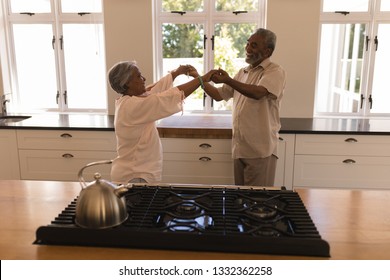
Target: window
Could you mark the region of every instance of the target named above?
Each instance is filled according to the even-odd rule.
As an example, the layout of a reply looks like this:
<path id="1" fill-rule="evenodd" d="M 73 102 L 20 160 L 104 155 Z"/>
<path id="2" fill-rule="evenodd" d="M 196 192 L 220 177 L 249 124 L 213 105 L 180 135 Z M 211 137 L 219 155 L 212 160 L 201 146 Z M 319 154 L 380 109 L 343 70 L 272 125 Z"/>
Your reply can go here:
<path id="1" fill-rule="evenodd" d="M 369 117 L 380 116 L 390 116 L 390 96 L 387 91 L 386 77 L 388 76 L 386 67 L 390 58 L 390 4 L 390 0 L 347 0 L 343 1 L 333 0 L 323 0 L 321 16 L 321 36 L 319 61 L 316 94 L 315 115 L 320 116 L 324 115 Z"/>
<path id="2" fill-rule="evenodd" d="M 239 1 L 217 0 L 157 0 L 155 6 L 155 19 L 156 65 L 156 78 L 160 78 L 171 70 L 176 68 L 181 64 L 192 64 L 201 75 L 212 69 L 221 67 L 233 76 L 237 73 L 238 69 L 245 65 L 245 47 L 247 39 L 258 28 L 265 25 L 265 0 L 243 0 Z M 224 102 L 214 102 L 199 89 L 187 98 L 184 107 L 184 111 L 199 112 L 221 112 L 231 110 L 231 104 Z M 193 78 L 179 77 L 175 80 L 175 84 L 180 84 Z"/>
<path id="3" fill-rule="evenodd" d="M 107 102 L 104 47 L 102 0 L 86 0 L 82 1 L 64 0 L 4 0 L 2 8 L 6 30 L 2 37 L 6 40 L 7 55 L 2 55 L 3 73 L 9 73 L 10 86 L 12 101 L 10 105 L 12 110 L 18 112 L 52 111 L 57 112 L 107 112 Z"/>

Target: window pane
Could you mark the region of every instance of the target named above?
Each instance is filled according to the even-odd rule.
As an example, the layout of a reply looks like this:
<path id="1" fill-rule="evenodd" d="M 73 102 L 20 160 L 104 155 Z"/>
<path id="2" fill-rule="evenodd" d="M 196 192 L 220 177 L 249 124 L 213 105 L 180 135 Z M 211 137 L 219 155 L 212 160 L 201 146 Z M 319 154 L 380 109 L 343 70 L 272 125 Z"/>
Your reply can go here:
<path id="1" fill-rule="evenodd" d="M 71 13 L 86 12 L 90 12 L 101 13 L 102 11 L 102 0 L 81 0 L 83 1 L 77 0 L 61 0 L 61 11 L 64 13 Z"/>
<path id="2" fill-rule="evenodd" d="M 214 62 L 215 68 L 221 68 L 228 72 L 232 78 L 237 73 L 239 69 L 247 65 L 245 61 L 245 47 L 248 39 L 255 30 L 257 25 L 254 23 L 223 23 L 215 25 L 214 54 Z M 215 102 L 214 110 L 231 110 L 231 99 L 228 103 L 224 101 L 219 102 Z"/>
<path id="3" fill-rule="evenodd" d="M 388 82 L 389 78 L 388 70 L 388 66 L 390 59 L 390 52 L 388 51 L 390 48 L 390 24 L 380 24 L 378 27 L 378 47 L 375 53 L 375 65 L 374 72 L 372 93 L 373 101 L 372 106 L 371 113 L 390 113 L 390 99 Z"/>
<path id="4" fill-rule="evenodd" d="M 362 24 L 323 24 L 321 32 L 320 61 L 317 88 L 316 112 L 339 112 L 352 113 L 358 111 L 361 92 L 361 77 L 363 69 L 364 37 L 366 27 Z"/>
<path id="5" fill-rule="evenodd" d="M 342 11 L 357 12 L 364 12 L 368 11 L 368 6 L 369 0 L 341 0 L 343 1 L 337 0 L 323 0 L 323 11 L 326 12 Z"/>
<path id="6" fill-rule="evenodd" d="M 390 0 L 381 0 L 381 5 L 380 10 L 383 11 L 390 11 Z"/>
<path id="7" fill-rule="evenodd" d="M 203 59 L 204 49 L 203 41 L 204 35 L 204 27 L 200 24 L 171 24 L 167 23 L 162 25 L 163 59 L 163 75 L 176 68 L 181 65 L 190 64 L 194 66 L 201 75 L 204 69 Z M 199 88 L 195 93 L 191 94 L 186 100 L 184 106 L 185 110 L 203 110 L 203 91 Z M 181 75 L 175 79 L 175 85 L 177 85 L 192 79 Z"/>
<path id="8" fill-rule="evenodd" d="M 106 103 L 105 67 L 105 63 L 103 41 L 103 28 L 101 24 L 67 24 L 63 26 L 66 81 L 67 99 L 68 108 L 73 109 L 85 108 L 100 109 L 106 108 Z"/>
<path id="9" fill-rule="evenodd" d="M 177 11 L 201 12 L 204 10 L 204 0 L 162 0 L 162 11 L 166 12 Z"/>
<path id="10" fill-rule="evenodd" d="M 258 11 L 258 0 L 242 0 L 232 1 L 220 0 L 216 0 L 215 5 L 216 3 L 216 10 L 219 11 L 225 11 L 229 12 L 238 11 Z"/>
<path id="11" fill-rule="evenodd" d="M 56 95 L 57 91 L 56 78 L 56 72 L 54 56 L 54 52 L 51 44 L 53 33 L 52 26 L 48 24 L 36 24 L 32 25 L 22 24 L 15 24 L 13 27 L 13 32 L 15 47 L 18 93 L 19 91 L 19 101 L 22 108 L 26 111 L 44 108 L 56 108 Z"/>
<path id="12" fill-rule="evenodd" d="M 11 10 L 12 13 L 21 13 L 25 12 L 40 13 L 50 13 L 51 11 L 51 7 L 50 0 L 33 0 L 35 1 L 29 0 L 10 0 Z"/>

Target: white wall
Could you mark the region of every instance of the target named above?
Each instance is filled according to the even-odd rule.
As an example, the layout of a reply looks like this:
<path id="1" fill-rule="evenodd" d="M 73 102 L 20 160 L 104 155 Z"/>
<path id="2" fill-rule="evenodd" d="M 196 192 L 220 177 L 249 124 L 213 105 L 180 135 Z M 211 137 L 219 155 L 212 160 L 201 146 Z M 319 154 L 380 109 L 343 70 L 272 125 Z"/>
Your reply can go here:
<path id="1" fill-rule="evenodd" d="M 282 102 L 281 117 L 313 117 L 318 46 L 319 32 L 320 0 L 268 0 L 267 27 L 277 34 L 277 44 L 276 49 L 273 55 L 273 60 L 283 66 L 287 73 L 287 81 L 285 95 Z"/>
<path id="2" fill-rule="evenodd" d="M 104 0 L 105 41 L 106 49 L 106 62 L 107 72 L 117 61 L 128 60 L 136 60 L 147 83 L 153 83 L 153 45 L 152 22 L 152 0 Z M 114 114 L 114 101 L 117 95 L 108 85 L 108 94 L 109 114 Z"/>

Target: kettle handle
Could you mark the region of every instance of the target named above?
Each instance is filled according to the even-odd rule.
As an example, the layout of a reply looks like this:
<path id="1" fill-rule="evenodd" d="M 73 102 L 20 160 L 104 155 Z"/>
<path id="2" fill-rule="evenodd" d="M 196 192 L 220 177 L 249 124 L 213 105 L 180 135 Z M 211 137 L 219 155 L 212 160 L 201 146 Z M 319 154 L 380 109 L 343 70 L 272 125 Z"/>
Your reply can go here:
<path id="1" fill-rule="evenodd" d="M 80 169 L 78 173 L 79 182 L 80 182 L 82 189 L 85 189 L 83 188 L 88 186 L 87 185 L 82 175 L 82 174 L 84 170 L 85 169 L 92 166 L 106 164 L 112 164 L 113 160 L 104 160 L 102 161 L 98 161 L 89 163 Z"/>

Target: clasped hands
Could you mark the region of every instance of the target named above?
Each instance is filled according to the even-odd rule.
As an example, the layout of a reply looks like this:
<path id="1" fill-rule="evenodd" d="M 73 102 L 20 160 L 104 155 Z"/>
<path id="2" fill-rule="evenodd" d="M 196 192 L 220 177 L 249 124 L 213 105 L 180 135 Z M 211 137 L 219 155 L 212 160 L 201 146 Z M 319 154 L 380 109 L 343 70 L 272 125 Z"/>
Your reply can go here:
<path id="1" fill-rule="evenodd" d="M 228 73 L 220 68 L 219 69 L 215 69 L 211 70 L 208 72 L 203 76 L 202 77 L 204 82 L 208 82 L 212 81 L 215 83 L 223 83 L 227 81 L 230 77 Z M 196 68 L 191 65 L 181 65 L 175 70 L 180 74 L 186 74 L 187 76 L 191 76 L 195 78 L 199 76 L 199 74 L 196 69 Z"/>

